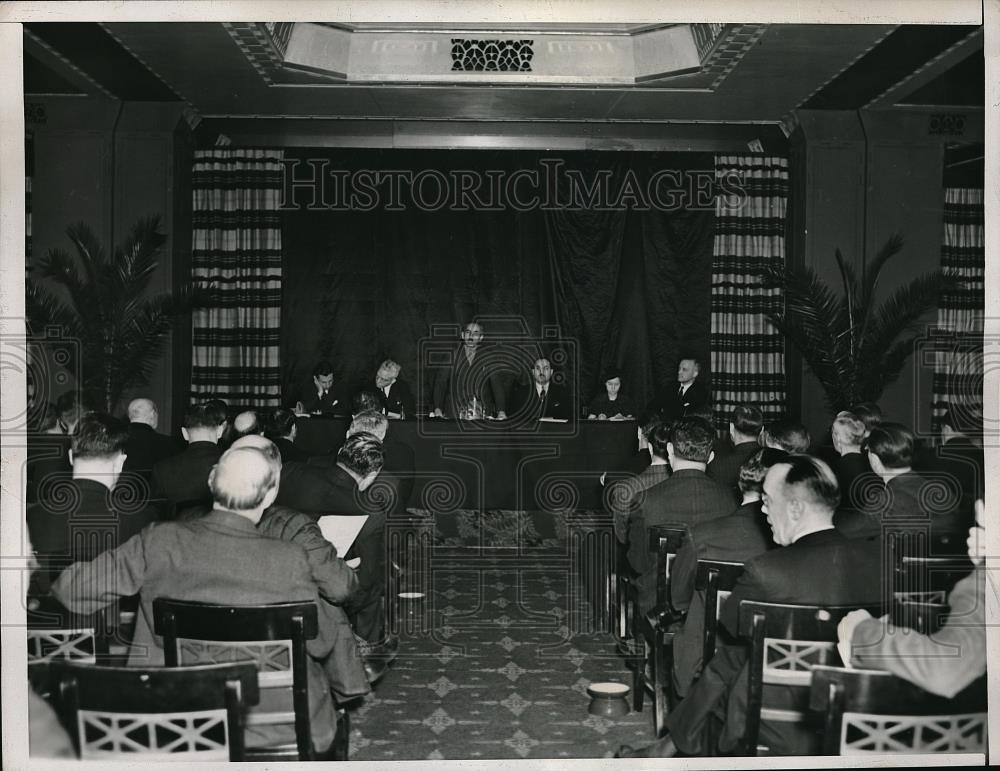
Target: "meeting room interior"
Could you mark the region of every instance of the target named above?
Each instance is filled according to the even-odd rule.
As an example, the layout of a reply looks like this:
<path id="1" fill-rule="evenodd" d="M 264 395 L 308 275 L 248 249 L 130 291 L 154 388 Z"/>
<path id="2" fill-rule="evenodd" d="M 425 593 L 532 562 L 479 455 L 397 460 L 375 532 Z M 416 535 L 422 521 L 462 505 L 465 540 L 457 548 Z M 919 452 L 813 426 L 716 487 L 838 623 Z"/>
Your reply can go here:
<path id="1" fill-rule="evenodd" d="M 4 533 L 20 539 L 15 597 L 24 619 L 5 626 L 5 681 L 18 679 L 26 758 L 68 761 L 547 761 L 640 758 L 773 758 L 805 766 L 848 754 L 854 763 L 939 763 L 947 752 L 981 764 L 987 751 L 985 478 L 993 421 L 984 415 L 984 377 L 989 378 L 984 226 L 987 62 L 982 15 L 941 22 L 683 21 L 660 10 L 622 20 L 629 1 L 602 20 L 587 3 L 560 21 L 538 4 L 478 4 L 481 18 L 450 4 L 406 3 L 399 12 L 299 20 L 294 6 L 267 5 L 266 22 L 130 16 L 71 20 L 34 16 L 21 23 L 25 234 L 22 342 L 3 364 L 27 397 L 4 415 Z"/>

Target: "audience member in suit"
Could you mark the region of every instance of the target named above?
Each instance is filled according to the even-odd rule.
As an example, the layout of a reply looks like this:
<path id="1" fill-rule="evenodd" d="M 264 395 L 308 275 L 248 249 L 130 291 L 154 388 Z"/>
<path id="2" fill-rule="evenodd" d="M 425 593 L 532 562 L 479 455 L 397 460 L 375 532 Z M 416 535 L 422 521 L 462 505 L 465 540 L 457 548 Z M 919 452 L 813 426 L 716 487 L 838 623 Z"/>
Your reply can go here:
<path id="1" fill-rule="evenodd" d="M 375 379 L 375 385 L 380 399 L 382 411 L 391 419 L 412 418 L 416 417 L 416 407 L 415 400 L 409 385 L 406 381 L 400 378 L 401 366 L 391 359 L 386 359 L 378 368 Z"/>
<path id="2" fill-rule="evenodd" d="M 225 416 L 216 408 L 204 403 L 189 406 L 186 411 L 181 432 L 188 445 L 181 453 L 160 461 L 153 466 L 153 485 L 155 494 L 166 498 L 176 512 L 191 507 L 211 503 L 211 493 L 208 486 L 209 473 L 221 455 L 218 443 L 226 427 Z"/>
<path id="3" fill-rule="evenodd" d="M 790 454 L 805 454 L 809 449 L 811 442 L 811 437 L 809 432 L 801 423 L 786 419 L 772 424 L 764 429 L 761 436 L 763 446 L 782 450 Z"/>
<path id="4" fill-rule="evenodd" d="M 936 695 L 951 699 L 986 673 L 985 574 L 986 538 L 982 523 L 984 516 L 983 500 L 976 500 L 975 505 L 977 524 L 970 528 L 967 541 L 968 555 L 976 568 L 953 587 L 947 598 L 950 613 L 943 627 L 931 635 L 919 635 L 890 623 L 888 615 L 876 620 L 865 610 L 854 611 L 843 618 L 838 628 L 842 658 L 858 668 L 886 670 Z"/>
<path id="5" fill-rule="evenodd" d="M 117 597 L 140 593 L 140 607 L 129 665 L 155 666 L 164 664 L 162 639 L 153 635 L 152 601 L 157 597 L 233 605 L 287 602 L 322 602 L 313 577 L 313 568 L 302 546 L 262 535 L 256 528 L 264 511 L 274 502 L 279 478 L 279 466 L 257 448 L 242 447 L 225 452 L 207 480 L 215 503 L 211 512 L 197 519 L 156 524 L 93 561 L 73 564 L 52 588 L 58 599 L 76 613 L 93 613 Z M 336 633 L 329 628 L 329 617 L 321 614 L 318 637 L 307 641 L 310 715 L 313 741 L 317 752 L 326 752 L 335 737 L 334 707 L 323 664 L 333 649 Z M 263 746 L 295 742 L 292 726 L 246 725 L 247 746 Z"/>
<path id="6" fill-rule="evenodd" d="M 875 486 L 865 501 L 864 511 L 869 529 L 890 527 L 917 528 L 930 525 L 932 534 L 954 533 L 963 530 L 959 508 L 961 492 L 952 480 L 924 476 L 912 470 L 914 439 L 912 431 L 898 423 L 882 423 L 872 430 L 865 442 L 869 462 L 875 475 L 882 481 L 882 488 Z"/>
<path id="7" fill-rule="evenodd" d="M 432 416 L 458 418 L 475 403 L 477 412 L 484 417 L 494 416 L 503 421 L 507 416 L 507 399 L 496 361 L 492 365 L 487 352 L 481 345 L 484 337 L 483 326 L 476 322 L 471 322 L 464 327 L 462 334 L 462 345 L 456 348 L 451 366 L 439 368 L 434 378 Z"/>
<path id="8" fill-rule="evenodd" d="M 27 467 L 28 501 L 37 500 L 39 490 L 69 477 L 71 470 L 71 466 L 68 454 L 72 443 L 72 436 L 79 421 L 83 416 L 93 412 L 93 404 L 84 391 L 68 391 L 58 397 L 55 407 L 58 431 L 30 434 L 27 443 Z"/>
<path id="9" fill-rule="evenodd" d="M 657 422 L 648 441 L 651 458 L 650 464 L 636 475 L 629 475 L 624 478 L 613 479 L 606 484 L 604 499 L 613 518 L 614 530 L 619 543 L 627 544 L 631 524 L 630 520 L 633 513 L 641 509 L 645 499 L 645 492 L 670 478 L 671 470 L 668 459 L 669 428 Z"/>
<path id="10" fill-rule="evenodd" d="M 324 602 L 319 602 L 319 614 L 329 616 L 328 627 L 335 638 L 331 654 L 323 663 L 331 687 L 342 702 L 369 692 L 369 682 L 348 617 L 342 606 L 357 589 L 359 584 L 356 574 L 337 553 L 336 548 L 325 539 L 314 517 L 273 503 L 265 509 L 257 526 L 257 532 L 266 536 L 296 543 L 305 549 L 312 571 L 313 579 Z M 236 440 L 231 448 L 253 447 L 262 451 L 271 463 L 282 464 L 280 453 L 274 443 L 262 436 L 252 434 Z"/>
<path id="11" fill-rule="evenodd" d="M 518 417 L 527 419 L 548 418 L 570 420 L 575 414 L 570 395 L 564 385 L 558 382 L 558 375 L 554 380 L 552 366 L 547 358 L 539 358 L 534 362 L 531 374 L 531 382 L 526 385 L 519 384 L 515 386 L 511 401 L 515 404 Z"/>
<path id="12" fill-rule="evenodd" d="M 404 512 L 414 485 L 415 465 L 415 457 L 413 449 L 406 443 L 394 439 L 389 436 L 390 425 L 387 417 L 377 411 L 371 410 L 355 415 L 348 430 L 347 437 L 366 432 L 374 435 L 383 442 L 384 465 L 376 486 L 369 491 L 369 495 L 380 498 L 384 496 L 384 507 L 388 516 L 398 515 Z"/>
<path id="13" fill-rule="evenodd" d="M 869 433 L 883 421 L 883 413 L 879 406 L 873 402 L 861 402 L 851 407 L 849 411 L 865 424 L 866 438 Z"/>
<path id="14" fill-rule="evenodd" d="M 297 417 L 292 410 L 278 408 L 272 415 L 264 434 L 272 441 L 279 451 L 283 464 L 291 462 L 306 462 L 310 456 L 294 444 L 297 436 Z"/>
<path id="15" fill-rule="evenodd" d="M 738 605 L 744 600 L 794 604 L 875 606 L 882 602 L 881 545 L 877 542 L 851 542 L 833 528 L 832 517 L 841 497 L 834 474 L 825 463 L 809 456 L 794 456 L 769 468 L 764 481 L 763 509 L 779 548 L 772 549 L 746 562 L 744 573 L 721 609 L 720 632 L 736 637 Z M 745 729 L 747 689 L 747 648 L 742 645 L 723 645 L 684 699 L 666 718 L 670 736 L 639 752 L 623 747 L 620 756 L 672 757 L 679 751 L 687 755 L 734 752 Z M 818 754 L 819 738 L 815 731 L 801 723 L 761 723 L 760 740 L 776 755 Z M 771 708 L 800 709 L 803 689 L 776 687 L 765 691 L 765 704 Z M 706 726 L 709 719 L 721 723 L 717 747 L 705 746 Z"/>
<path id="16" fill-rule="evenodd" d="M 236 414 L 232 421 L 227 427 L 219 441 L 219 449 L 223 452 L 231 446 L 237 440 L 248 435 L 264 435 L 265 427 L 261 417 L 255 410 L 247 410 Z"/>
<path id="17" fill-rule="evenodd" d="M 326 360 L 322 360 L 314 368 L 312 375 L 312 383 L 304 387 L 294 408 L 297 414 L 327 414 L 342 415 L 348 412 L 346 401 L 347 397 L 339 384 L 335 385 L 334 380 L 334 370 L 332 364 Z"/>
<path id="18" fill-rule="evenodd" d="M 629 534 L 628 561 L 639 575 L 637 582 L 640 611 L 647 614 L 656 606 L 656 559 L 648 550 L 648 527 L 676 522 L 691 527 L 703 521 L 727 515 L 733 511 L 734 503 L 730 492 L 706 475 L 705 468 L 712 459 L 712 446 L 714 431 L 711 425 L 699 418 L 680 418 L 668 429 L 663 425 L 654 432 L 653 445 L 662 441 L 663 432 L 667 432 L 667 456 L 673 472 L 670 478 L 645 491 L 645 496 L 640 508 L 632 513 Z"/>
<path id="19" fill-rule="evenodd" d="M 38 553 L 43 571 L 40 578 L 54 579 L 66 565 L 76 561 L 92 559 L 99 553 L 99 544 L 122 543 L 158 517 L 158 512 L 149 505 L 143 490 L 137 490 L 134 481 L 120 478 L 125 459 L 124 449 L 128 436 L 126 423 L 108 416 L 91 413 L 81 418 L 75 429 L 69 454 L 72 472 L 57 483 L 43 487 L 38 502 L 27 509 L 27 525 L 31 539 Z"/>
<path id="20" fill-rule="evenodd" d="M 127 409 L 127 415 L 129 420 L 127 441 L 125 447 L 126 459 L 123 472 L 127 473 L 132 472 L 140 474 L 147 482 L 151 481 L 153 466 L 158 462 L 178 452 L 183 448 L 177 439 L 157 432 L 159 417 L 156 405 L 151 399 L 137 398 L 130 402 Z"/>
<path id="21" fill-rule="evenodd" d="M 863 506 L 862 486 L 860 482 L 856 488 L 855 483 L 871 476 L 871 468 L 866 455 L 862 453 L 862 445 L 867 434 L 865 423 L 852 413 L 843 411 L 838 414 L 831 427 L 831 437 L 836 457 L 830 465 L 837 477 L 842 495 L 842 508 L 859 509 Z"/>
<path id="22" fill-rule="evenodd" d="M 698 524 L 691 529 L 690 540 L 681 547 L 671 567 L 671 605 L 678 611 L 688 611 L 673 641 L 675 690 L 682 697 L 686 695 L 702 664 L 702 638 L 704 630 L 705 593 L 694 589 L 699 559 L 744 563 L 774 547 L 773 535 L 762 512 L 763 481 L 769 468 L 789 456 L 784 451 L 760 447 L 745 461 L 739 472 L 738 486 L 742 493 L 742 503 L 732 514 Z"/>
<path id="23" fill-rule="evenodd" d="M 621 371 L 613 367 L 605 372 L 603 380 L 604 389 L 592 399 L 588 407 L 588 419 L 611 420 L 618 420 L 632 418 L 637 415 L 637 409 L 635 403 L 626 395 L 621 393 Z"/>
<path id="24" fill-rule="evenodd" d="M 746 460 L 760 448 L 759 438 L 763 425 L 763 413 L 756 405 L 741 405 L 734 408 L 729 425 L 729 433 L 731 444 L 725 451 L 717 452 L 713 460 L 706 469 L 706 473 L 717 482 L 733 492 L 734 498 L 737 502 L 743 499 L 743 494 L 738 483 L 741 469 Z"/>
<path id="25" fill-rule="evenodd" d="M 689 415 L 691 410 L 709 405 L 710 397 L 707 387 L 698 378 L 700 371 L 700 360 L 693 356 L 685 356 L 679 360 L 677 375 L 677 384 L 663 389 L 646 407 L 646 412 L 659 414 L 666 423 L 683 416 Z"/>
<path id="26" fill-rule="evenodd" d="M 953 404 L 941 418 L 940 444 L 932 450 L 918 468 L 918 460 L 914 458 L 914 467 L 947 481 L 948 485 L 961 491 L 961 499 L 955 525 L 970 526 L 974 519 L 973 506 L 977 491 L 985 488 L 984 452 L 982 445 L 982 414 L 980 410 L 966 408 Z"/>

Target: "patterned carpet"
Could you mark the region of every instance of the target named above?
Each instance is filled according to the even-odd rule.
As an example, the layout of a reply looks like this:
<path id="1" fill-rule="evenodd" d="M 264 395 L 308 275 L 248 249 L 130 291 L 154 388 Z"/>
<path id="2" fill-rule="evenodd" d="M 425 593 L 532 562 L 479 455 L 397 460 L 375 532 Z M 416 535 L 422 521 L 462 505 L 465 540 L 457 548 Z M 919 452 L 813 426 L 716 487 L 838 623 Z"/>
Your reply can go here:
<path id="1" fill-rule="evenodd" d="M 652 738 L 650 710 L 616 720 L 589 715 L 586 688 L 591 682 L 614 681 L 630 684 L 630 677 L 611 634 L 596 628 L 581 585 L 578 551 L 583 533 L 609 532 L 610 524 L 588 514 L 462 511 L 440 516 L 411 510 L 407 523 L 391 524 L 388 534 L 395 560 L 405 568 L 400 591 L 424 593 L 424 600 L 401 601 L 394 624 L 401 635 L 400 655 L 374 693 L 352 712 L 351 760 L 599 758 L 624 743 L 643 746 Z"/>

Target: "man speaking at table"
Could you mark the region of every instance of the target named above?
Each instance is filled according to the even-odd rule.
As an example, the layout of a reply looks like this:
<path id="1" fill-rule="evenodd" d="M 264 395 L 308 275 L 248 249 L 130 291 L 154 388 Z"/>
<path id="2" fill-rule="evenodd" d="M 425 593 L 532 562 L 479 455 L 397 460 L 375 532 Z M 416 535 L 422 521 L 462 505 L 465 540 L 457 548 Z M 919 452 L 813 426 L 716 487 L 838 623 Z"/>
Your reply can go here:
<path id="1" fill-rule="evenodd" d="M 499 420 L 506 419 L 506 397 L 495 359 L 491 362 L 481 344 L 484 337 L 483 327 L 474 320 L 466 325 L 462 333 L 462 344 L 455 352 L 453 361 L 450 366 L 440 368 L 436 374 L 433 389 L 433 416 L 458 418 L 472 409 L 473 417 L 495 417 Z"/>

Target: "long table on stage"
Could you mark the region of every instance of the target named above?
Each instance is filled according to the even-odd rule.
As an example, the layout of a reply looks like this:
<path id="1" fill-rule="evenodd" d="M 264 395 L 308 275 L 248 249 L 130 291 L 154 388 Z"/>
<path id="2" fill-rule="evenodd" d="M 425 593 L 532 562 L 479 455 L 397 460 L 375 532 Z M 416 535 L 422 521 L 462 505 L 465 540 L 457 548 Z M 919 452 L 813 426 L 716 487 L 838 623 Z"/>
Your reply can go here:
<path id="1" fill-rule="evenodd" d="M 406 444 L 414 450 L 413 488 L 406 506 L 433 510 L 488 509 L 547 510 L 578 508 L 597 508 L 601 506 L 600 474 L 627 468 L 637 450 L 637 430 L 635 421 L 575 421 L 570 423 L 486 421 L 469 422 L 441 419 L 391 420 L 387 440 Z M 309 454 L 320 455 L 335 452 L 342 444 L 348 424 L 346 419 L 317 417 L 299 418 L 296 445 Z"/>

